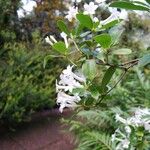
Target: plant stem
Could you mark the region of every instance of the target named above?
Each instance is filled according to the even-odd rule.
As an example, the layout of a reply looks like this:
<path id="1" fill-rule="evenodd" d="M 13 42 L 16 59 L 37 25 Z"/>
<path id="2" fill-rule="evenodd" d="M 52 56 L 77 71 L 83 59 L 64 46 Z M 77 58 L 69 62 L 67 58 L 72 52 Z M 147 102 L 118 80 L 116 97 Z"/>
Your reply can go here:
<path id="1" fill-rule="evenodd" d="M 82 52 L 79 48 L 74 39 L 72 37 L 72 40 L 77 50 L 82 54 Z"/>
<path id="2" fill-rule="evenodd" d="M 98 106 L 110 92 L 121 82 L 130 68 L 136 65 L 137 65 L 138 61 L 136 61 L 128 67 L 123 69 L 125 70 L 124 71 L 119 79 L 112 88 L 105 93 L 102 97 L 99 102 L 94 105 L 97 106 Z"/>

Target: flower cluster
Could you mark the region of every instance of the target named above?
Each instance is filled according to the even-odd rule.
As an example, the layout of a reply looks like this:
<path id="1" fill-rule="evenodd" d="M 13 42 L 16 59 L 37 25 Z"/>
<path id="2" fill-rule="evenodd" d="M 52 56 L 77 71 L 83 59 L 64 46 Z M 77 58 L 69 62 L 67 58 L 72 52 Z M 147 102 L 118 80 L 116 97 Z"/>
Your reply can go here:
<path id="1" fill-rule="evenodd" d="M 121 19 L 125 19 L 125 21 L 128 17 L 128 15 L 127 11 L 123 10 L 119 11 L 115 8 L 109 8 L 109 10 L 111 14 L 107 19 L 101 21 L 100 22 L 98 18 L 93 16 L 96 12 L 96 11 L 98 8 L 99 7 L 102 5 L 103 6 L 106 0 L 95 0 L 95 4 L 94 2 L 90 2 L 89 4 L 85 3 L 84 5 L 84 9 L 83 14 L 88 15 L 89 15 L 94 22 L 98 22 L 101 24 L 99 25 L 104 25 L 114 20 Z M 74 7 L 70 7 L 68 13 L 65 18 L 67 18 L 70 22 L 74 20 L 75 18 L 76 20 L 76 16 L 79 12 L 78 11 L 78 7 L 72 6 Z"/>
<path id="2" fill-rule="evenodd" d="M 66 107 L 72 108 L 76 107 L 76 103 L 80 101 L 81 100 L 80 96 L 76 93 L 77 94 L 73 94 L 73 90 L 79 88 L 84 88 L 83 84 L 80 83 L 85 83 L 86 80 L 84 76 L 82 75 L 78 75 L 72 71 L 73 68 L 74 67 L 69 65 L 67 68 L 68 69 L 63 70 L 62 74 L 60 76 L 60 80 L 57 84 L 57 80 L 56 83 L 56 92 L 58 93 L 57 96 L 57 104 L 60 105 L 60 109 L 59 107 L 60 112 L 63 112 L 63 109 Z"/>
<path id="3" fill-rule="evenodd" d="M 55 45 L 53 44 L 59 42 L 56 40 L 54 36 L 50 35 L 51 36 L 47 36 L 45 39 L 46 43 L 50 44 L 51 46 Z M 61 33 L 60 34 L 60 35 L 64 40 L 66 48 L 70 47 L 69 46 L 68 39 L 67 38 L 67 34 L 63 32 Z"/>
<path id="4" fill-rule="evenodd" d="M 121 150 L 128 149 L 130 145 L 130 149 L 134 149 L 135 148 L 131 145 L 131 138 L 132 130 L 136 131 L 138 128 L 142 127 L 145 131 L 150 133 L 150 117 L 149 119 L 145 116 L 150 116 L 150 110 L 146 108 L 144 109 L 137 108 L 134 110 L 134 114 L 133 116 L 126 119 L 122 118 L 119 114 L 116 114 L 116 119 L 117 123 L 118 121 L 122 123 L 124 127 L 123 130 L 124 132 L 120 131 L 122 130 L 118 128 L 112 136 L 112 141 L 115 142 L 113 141 L 119 142 L 116 148 L 116 150 Z"/>

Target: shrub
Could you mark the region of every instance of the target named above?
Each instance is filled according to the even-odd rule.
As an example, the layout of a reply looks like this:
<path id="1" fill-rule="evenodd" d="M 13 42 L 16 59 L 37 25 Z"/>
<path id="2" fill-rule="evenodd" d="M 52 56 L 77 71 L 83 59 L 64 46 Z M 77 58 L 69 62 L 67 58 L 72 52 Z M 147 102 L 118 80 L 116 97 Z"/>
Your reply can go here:
<path id="1" fill-rule="evenodd" d="M 55 89 L 55 75 L 60 69 L 59 64 L 60 60 L 55 60 L 51 61 L 47 64 L 46 68 L 43 67 L 43 63 L 44 57 L 49 53 L 45 50 L 41 49 L 41 47 L 37 48 L 39 46 L 26 47 L 25 44 L 20 43 L 20 44 L 9 45 L 5 46 L 5 49 L 0 49 L 0 58 L 1 56 L 0 65 L 0 77 L 1 75 L 0 82 L 0 118 L 1 122 L 6 123 L 18 123 L 24 121 L 29 118 L 32 113 L 39 110 L 46 108 L 52 108 L 55 103 L 54 97 Z"/>

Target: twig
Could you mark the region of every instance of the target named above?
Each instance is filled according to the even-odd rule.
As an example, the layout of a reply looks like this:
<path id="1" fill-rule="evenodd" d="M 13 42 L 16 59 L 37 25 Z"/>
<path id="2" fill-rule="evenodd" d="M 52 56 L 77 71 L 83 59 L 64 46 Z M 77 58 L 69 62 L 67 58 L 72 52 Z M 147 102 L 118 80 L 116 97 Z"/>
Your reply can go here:
<path id="1" fill-rule="evenodd" d="M 139 61 L 139 59 L 136 59 L 129 61 L 122 64 L 120 64 L 120 66 L 124 66 L 127 65 L 132 64 Z"/>
<path id="2" fill-rule="evenodd" d="M 137 65 L 138 61 L 134 61 L 134 63 L 129 66 L 130 67 L 124 68 L 124 72 L 122 74 L 120 78 L 111 89 L 106 92 L 103 96 L 98 103 L 95 104 L 95 106 L 98 106 L 109 93 L 120 83 L 125 76 L 129 69 L 134 66 Z"/>
<path id="3" fill-rule="evenodd" d="M 75 41 L 74 40 L 73 38 L 72 40 L 77 50 L 82 54 L 82 52 L 79 48 Z"/>

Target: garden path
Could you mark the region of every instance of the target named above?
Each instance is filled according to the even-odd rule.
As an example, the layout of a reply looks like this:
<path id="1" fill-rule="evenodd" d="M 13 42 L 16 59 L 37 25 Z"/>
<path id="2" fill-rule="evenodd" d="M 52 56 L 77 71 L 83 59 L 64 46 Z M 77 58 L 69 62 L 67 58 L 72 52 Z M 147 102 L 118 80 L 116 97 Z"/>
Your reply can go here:
<path id="1" fill-rule="evenodd" d="M 71 133 L 63 132 L 63 129 L 65 129 L 68 127 L 62 125 L 59 120 L 62 116 L 67 118 L 70 114 L 70 112 L 66 110 L 63 114 L 61 114 L 56 110 L 52 110 L 54 111 L 48 111 L 38 114 L 37 114 L 33 117 L 34 119 L 29 123 L 24 124 L 15 131 L 13 132 L 4 131 L 0 133 L 0 150 L 72 150 L 76 147 L 73 143 L 73 136 Z"/>

